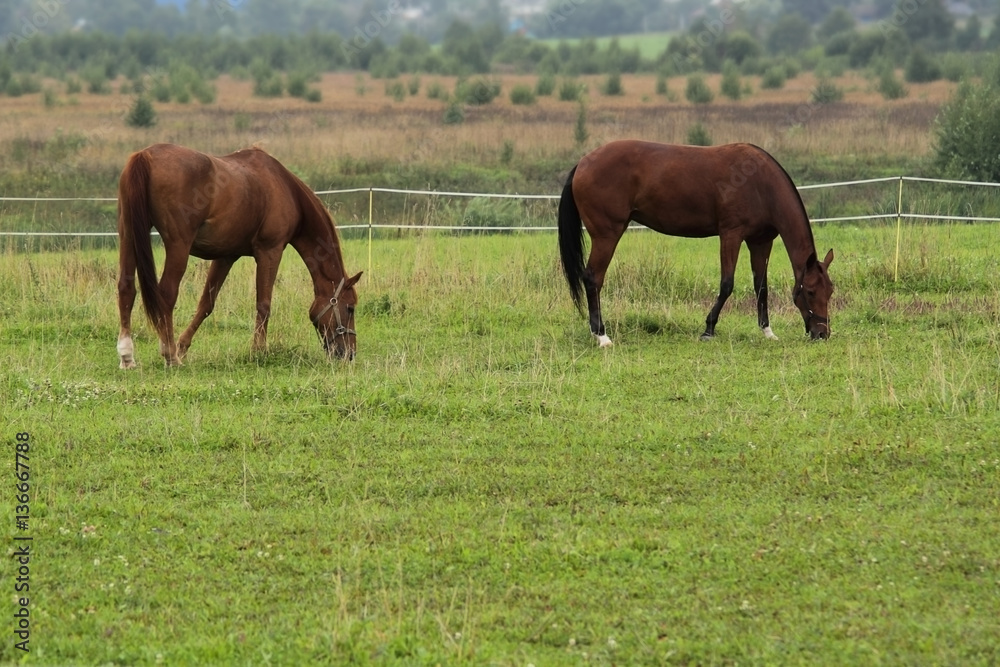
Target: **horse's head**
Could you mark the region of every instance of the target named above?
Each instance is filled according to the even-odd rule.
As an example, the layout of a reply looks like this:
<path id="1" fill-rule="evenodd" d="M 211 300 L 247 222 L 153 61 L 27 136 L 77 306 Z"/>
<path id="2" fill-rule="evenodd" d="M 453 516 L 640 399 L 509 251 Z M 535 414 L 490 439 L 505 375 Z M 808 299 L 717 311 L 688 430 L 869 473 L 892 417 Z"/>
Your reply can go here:
<path id="1" fill-rule="evenodd" d="M 331 298 L 317 297 L 310 310 L 310 317 L 318 332 L 324 347 L 328 355 L 352 361 L 356 351 L 356 333 L 354 329 L 354 313 L 358 299 L 354 286 L 363 274 L 360 272 L 351 278 L 343 277 L 336 286 Z"/>
<path id="2" fill-rule="evenodd" d="M 815 253 L 811 253 L 801 274 L 796 276 L 796 284 L 793 294 L 793 301 L 800 311 L 804 319 L 806 331 L 813 340 L 829 338 L 830 332 L 828 311 L 829 303 L 833 290 L 833 284 L 828 274 L 828 267 L 835 257 L 831 248 L 823 261 L 819 262 Z"/>

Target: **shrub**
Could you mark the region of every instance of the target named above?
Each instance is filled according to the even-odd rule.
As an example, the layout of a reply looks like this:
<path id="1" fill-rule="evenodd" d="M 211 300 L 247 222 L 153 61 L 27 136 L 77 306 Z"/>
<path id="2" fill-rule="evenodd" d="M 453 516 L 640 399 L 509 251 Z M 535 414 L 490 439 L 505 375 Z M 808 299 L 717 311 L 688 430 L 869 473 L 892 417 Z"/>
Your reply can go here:
<path id="1" fill-rule="evenodd" d="M 929 82 L 939 80 L 942 76 L 942 68 L 934 59 L 929 56 L 921 49 L 915 48 L 911 53 L 906 63 L 905 70 L 905 77 L 907 82 L 916 83 Z"/>
<path id="2" fill-rule="evenodd" d="M 470 105 L 485 105 L 490 103 L 501 93 L 501 84 L 496 80 L 489 80 L 483 77 L 479 77 L 471 81 L 465 81 L 459 82 L 456 86 L 456 98 Z"/>
<path id="3" fill-rule="evenodd" d="M 761 87 L 767 89 L 779 89 L 784 86 L 786 79 L 785 67 L 781 66 L 772 66 L 766 70 L 762 78 Z"/>
<path id="4" fill-rule="evenodd" d="M 82 75 L 87 82 L 88 92 L 92 94 L 109 94 L 111 90 L 109 83 L 105 75 L 104 68 L 95 66 L 87 68 Z"/>
<path id="5" fill-rule="evenodd" d="M 617 96 L 624 95 L 624 90 L 622 84 L 620 72 L 611 72 L 606 79 L 602 91 L 606 96 Z"/>
<path id="6" fill-rule="evenodd" d="M 702 146 L 712 146 L 712 140 L 706 128 L 699 122 L 690 127 L 687 133 L 687 142 L 689 145 Z"/>
<path id="7" fill-rule="evenodd" d="M 154 100 L 162 103 L 169 102 L 171 98 L 171 89 L 166 80 L 162 77 L 156 77 L 153 82 L 150 92 Z"/>
<path id="8" fill-rule="evenodd" d="M 419 76 L 413 75 L 407 83 L 407 89 L 410 96 L 416 96 L 419 92 L 421 84 L 421 80 Z"/>
<path id="9" fill-rule="evenodd" d="M 957 82 L 968 76 L 972 69 L 970 60 L 965 54 L 949 53 L 945 53 L 942 59 L 942 74 L 948 81 Z"/>
<path id="10" fill-rule="evenodd" d="M 15 77 L 11 77 L 8 81 L 4 91 L 7 96 L 12 97 L 18 97 L 22 95 L 23 91 L 19 78 Z"/>
<path id="11" fill-rule="evenodd" d="M 551 74 L 544 74 L 539 77 L 536 83 L 535 90 L 536 95 L 541 96 L 548 96 L 553 94 L 556 84 L 555 77 Z"/>
<path id="12" fill-rule="evenodd" d="M 386 96 L 392 97 L 395 101 L 400 102 L 404 101 L 406 97 L 406 90 L 403 83 L 400 81 L 396 80 L 394 81 L 387 81 L 385 84 L 385 92 Z"/>
<path id="13" fill-rule="evenodd" d="M 976 84 L 966 81 L 961 84 L 952 97 L 943 107 L 935 126 L 935 151 L 934 164 L 938 172 L 945 176 L 987 182 L 1000 182 L 1000 154 L 996 147 L 997 137 L 1000 137 L 1000 82 L 995 74 Z"/>
<path id="14" fill-rule="evenodd" d="M 821 78 L 812 92 L 811 98 L 814 103 L 821 104 L 825 104 L 840 101 L 843 97 L 843 91 L 830 80 L 826 78 Z"/>
<path id="15" fill-rule="evenodd" d="M 465 114 L 462 105 L 457 101 L 453 101 L 446 109 L 443 119 L 444 124 L 448 125 L 459 124 L 463 123 L 465 119 Z"/>
<path id="16" fill-rule="evenodd" d="M 657 95 L 661 95 L 666 96 L 669 92 L 667 78 L 663 73 L 658 73 L 655 84 L 655 91 Z"/>
<path id="17" fill-rule="evenodd" d="M 304 98 L 308 89 L 308 74 L 301 72 L 289 73 L 287 79 L 287 91 L 290 96 L 300 98 Z"/>
<path id="18" fill-rule="evenodd" d="M 714 95 L 701 75 L 697 74 L 688 77 L 685 92 L 685 98 L 692 103 L 697 104 L 706 104 L 711 103 L 714 99 Z"/>
<path id="19" fill-rule="evenodd" d="M 307 92 L 305 96 L 305 100 L 309 102 L 316 103 L 320 102 L 322 99 L 322 94 L 320 90 L 315 88 L 310 88 Z"/>
<path id="20" fill-rule="evenodd" d="M 255 79 L 253 94 L 259 97 L 281 97 L 284 92 L 284 83 L 279 75 L 273 74 L 265 78 Z"/>
<path id="21" fill-rule="evenodd" d="M 426 94 L 429 99 L 433 99 L 448 100 L 448 94 L 443 85 L 438 81 L 432 81 L 426 88 Z"/>
<path id="22" fill-rule="evenodd" d="M 156 115 L 151 102 L 145 95 L 139 95 L 135 99 L 126 116 L 126 122 L 128 126 L 144 128 L 151 127 L 156 124 Z"/>
<path id="23" fill-rule="evenodd" d="M 574 139 L 577 145 L 581 146 L 586 142 L 589 137 L 589 133 L 586 128 L 586 108 L 581 101 L 579 105 L 576 123 L 574 129 Z"/>
<path id="24" fill-rule="evenodd" d="M 890 66 L 883 69 L 876 87 L 879 93 L 887 100 L 893 100 L 902 98 L 907 96 L 908 91 L 901 81 L 896 77 L 895 72 Z"/>
<path id="25" fill-rule="evenodd" d="M 531 87 L 525 84 L 518 84 L 513 87 L 509 95 L 512 104 L 519 105 L 530 105 L 536 103 L 536 97 Z"/>
<path id="26" fill-rule="evenodd" d="M 732 61 L 728 61 L 723 69 L 723 76 L 720 87 L 720 91 L 723 96 L 735 101 L 740 99 L 742 95 L 742 84 L 737 65 Z"/>
<path id="27" fill-rule="evenodd" d="M 500 155 L 500 162 L 505 165 L 509 165 L 513 158 L 514 154 L 514 141 L 505 138 Z"/>
<path id="28" fill-rule="evenodd" d="M 583 84 L 571 79 L 567 79 L 562 82 L 559 91 L 559 101 L 578 101 L 582 95 L 583 91 Z"/>

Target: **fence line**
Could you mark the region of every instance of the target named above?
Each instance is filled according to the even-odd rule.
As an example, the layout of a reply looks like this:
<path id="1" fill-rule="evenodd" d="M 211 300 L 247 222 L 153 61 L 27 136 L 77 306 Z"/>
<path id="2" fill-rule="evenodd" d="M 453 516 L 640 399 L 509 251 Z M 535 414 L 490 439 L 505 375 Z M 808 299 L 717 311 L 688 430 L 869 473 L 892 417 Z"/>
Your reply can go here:
<path id="1" fill-rule="evenodd" d="M 451 197 L 534 200 L 557 200 L 561 195 L 493 193 L 478 193 L 374 187 L 320 190 L 314 193 L 319 196 L 363 193 L 368 192 L 368 224 L 336 225 L 339 230 L 368 230 L 368 267 L 370 272 L 373 235 L 373 229 L 464 231 L 555 231 L 557 226 L 508 227 L 374 223 L 374 193 Z M 962 222 L 1000 222 L 1000 218 L 994 217 L 907 213 L 903 212 L 903 183 L 907 181 L 963 186 L 1000 187 L 1000 183 L 981 182 L 906 176 L 894 176 L 868 179 L 796 186 L 799 191 L 893 182 L 899 182 L 895 213 L 817 218 L 811 218 L 812 223 L 845 222 L 852 221 L 897 219 L 896 268 L 897 281 L 902 219 L 948 220 Z M 116 237 L 118 232 L 58 232 L 0 231 L 0 237 Z M 16 197 L 0 196 L 0 202 L 115 202 L 118 198 L 110 197 Z M 633 224 L 630 228 L 643 228 Z"/>
<path id="2" fill-rule="evenodd" d="M 318 196 L 369 192 L 376 193 L 421 195 L 446 197 L 491 198 L 499 198 L 529 200 L 558 200 L 561 195 L 504 193 L 481 193 L 376 187 L 360 187 L 356 188 L 319 190 L 314 192 Z M 1000 183 L 973 181 L 966 181 L 907 176 L 893 176 L 867 179 L 795 186 L 799 191 L 890 182 L 922 182 L 964 186 L 1000 187 Z M 20 197 L 0 196 L 0 201 L 35 202 L 68 202 L 72 201 L 93 202 L 117 202 L 117 197 Z M 859 216 L 842 219 L 845 220 L 876 219 L 883 216 Z M 837 217 L 827 219 L 813 219 L 814 222 L 839 220 Z M 1000 221 L 1000 218 L 984 218 L 983 220 Z"/>

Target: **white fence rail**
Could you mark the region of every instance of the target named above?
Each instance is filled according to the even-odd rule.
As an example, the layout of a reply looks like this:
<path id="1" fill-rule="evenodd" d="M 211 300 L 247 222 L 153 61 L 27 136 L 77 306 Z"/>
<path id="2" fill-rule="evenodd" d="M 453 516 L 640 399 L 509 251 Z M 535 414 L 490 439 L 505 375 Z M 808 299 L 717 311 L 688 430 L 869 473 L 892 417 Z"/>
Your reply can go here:
<path id="1" fill-rule="evenodd" d="M 360 224 L 337 224 L 339 230 L 368 230 L 370 264 L 373 229 L 455 231 L 555 231 L 556 225 L 527 226 L 444 225 L 376 222 L 374 202 L 376 194 L 454 198 L 474 198 L 528 200 L 558 200 L 560 195 L 492 193 L 477 193 L 373 187 L 323 190 L 315 191 L 318 196 L 329 196 L 368 193 L 368 209 L 367 222 Z M 905 176 L 888 177 L 798 186 L 799 192 L 887 183 L 898 183 L 894 212 L 810 218 L 813 223 L 836 223 L 895 219 L 897 223 L 896 263 L 898 268 L 900 230 L 903 219 L 964 222 L 1000 222 L 1000 218 L 981 215 L 959 215 L 936 212 L 904 212 L 903 183 L 925 183 L 963 187 L 999 188 L 1000 183 L 939 179 Z M 0 212 L 0 237 L 115 237 L 118 232 L 36 231 L 4 231 Z M 0 196 L 0 202 L 116 202 L 116 197 L 12 197 Z M 1000 209 L 1000 198 L 996 205 Z"/>
<path id="2" fill-rule="evenodd" d="M 1000 183 L 939 179 L 905 176 L 888 177 L 797 186 L 800 192 L 815 190 L 894 182 L 898 183 L 900 194 L 895 212 L 877 214 L 810 218 L 813 223 L 892 219 L 912 219 L 945 220 L 965 222 L 1000 222 L 1000 217 L 944 215 L 933 213 L 907 213 L 902 210 L 902 194 L 904 182 L 945 184 L 959 186 L 999 188 Z M 372 187 L 323 190 L 314 192 L 320 196 L 360 193 L 368 193 L 372 204 L 376 194 L 420 195 L 450 198 L 477 198 L 531 200 L 558 200 L 560 195 L 501 193 L 481 193 Z M 512 227 L 418 225 L 396 223 L 375 223 L 373 213 L 374 207 L 370 204 L 368 224 L 338 225 L 338 229 L 417 229 L 483 231 L 507 231 Z M 14 197 L 0 196 L 0 202 L 117 202 L 116 197 Z M 5 231 L 0 224 L 0 236 L 63 236 L 76 237 L 99 236 L 117 236 L 116 232 L 77 232 Z M 515 227 L 521 231 L 555 231 L 556 226 Z"/>

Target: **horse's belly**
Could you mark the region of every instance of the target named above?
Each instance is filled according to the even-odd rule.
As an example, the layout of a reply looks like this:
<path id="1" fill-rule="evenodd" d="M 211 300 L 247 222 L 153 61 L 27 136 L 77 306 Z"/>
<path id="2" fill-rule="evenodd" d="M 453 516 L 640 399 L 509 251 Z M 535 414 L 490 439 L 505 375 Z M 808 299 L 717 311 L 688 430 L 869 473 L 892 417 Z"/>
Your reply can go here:
<path id="1" fill-rule="evenodd" d="M 197 232 L 191 249 L 190 254 L 202 259 L 214 259 L 223 257 L 246 256 L 252 255 L 249 239 L 234 239 L 208 221 L 200 226 Z"/>
<path id="2" fill-rule="evenodd" d="M 676 217 L 666 216 L 660 217 L 635 215 L 631 218 L 636 222 L 653 230 L 667 235 L 690 238 L 705 238 L 719 235 L 719 228 L 717 222 L 711 219 L 692 218 L 681 216 Z"/>

